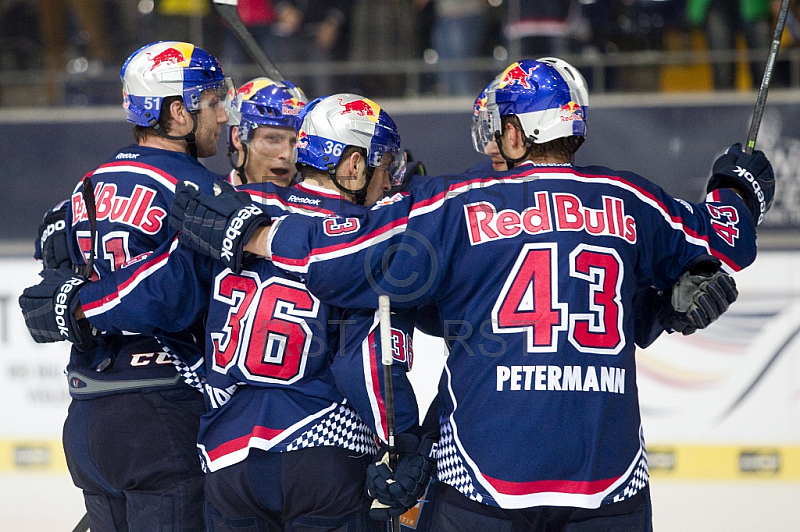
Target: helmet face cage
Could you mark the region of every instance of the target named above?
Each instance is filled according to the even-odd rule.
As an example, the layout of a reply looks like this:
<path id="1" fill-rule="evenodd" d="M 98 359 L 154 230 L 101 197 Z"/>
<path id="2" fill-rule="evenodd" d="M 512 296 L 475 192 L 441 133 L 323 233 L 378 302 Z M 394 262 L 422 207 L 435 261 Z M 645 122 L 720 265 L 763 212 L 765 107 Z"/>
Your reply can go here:
<path id="1" fill-rule="evenodd" d="M 297 137 L 297 163 L 328 171 L 338 165 L 342 154 L 348 145 L 366 149 L 367 155 L 367 162 L 370 167 L 378 168 L 386 155 L 391 155 L 393 161 L 385 168 L 393 182 L 401 182 L 405 172 L 405 156 L 400 151 L 400 137 L 396 125 L 386 112 L 375 102 L 361 96 L 343 93 L 316 99 L 305 106 L 299 114 L 296 127 Z"/>
<path id="2" fill-rule="evenodd" d="M 474 148 L 481 154 L 485 154 L 487 144 L 494 140 L 493 135 L 494 131 L 491 113 L 487 111 L 488 93 L 496 88 L 499 82 L 499 75 L 488 84 L 475 100 L 473 108 L 472 139 Z"/>
<path id="3" fill-rule="evenodd" d="M 173 41 L 163 41 L 144 46 L 132 54 L 125 62 L 120 73 L 123 86 L 123 105 L 128 121 L 144 127 L 152 127 L 159 121 L 163 99 L 170 96 L 181 96 L 187 110 L 194 113 L 200 110 L 202 93 L 209 90 L 219 91 L 222 106 L 227 112 L 235 93 L 234 86 L 230 78 L 226 78 L 219 62 L 208 52 L 189 43 Z"/>
<path id="4" fill-rule="evenodd" d="M 288 81 L 275 82 L 267 77 L 258 77 L 241 86 L 237 92 L 234 104 L 234 110 L 229 117 L 229 126 L 239 125 L 238 135 L 241 142 L 247 144 L 249 140 L 251 132 L 260 126 L 295 128 L 297 116 L 307 100 L 301 90 Z"/>
<path id="5" fill-rule="evenodd" d="M 563 60 L 551 58 L 544 58 L 540 61 L 526 60 L 514 63 L 501 74 L 499 83 L 495 89 L 487 91 L 487 112 L 492 115 L 491 124 L 495 131 L 500 131 L 500 120 L 502 116 L 515 115 L 519 117 L 526 137 L 539 144 L 563 137 L 576 136 L 585 137 L 586 131 L 585 120 L 588 108 L 588 93 L 585 81 L 578 71 Z"/>

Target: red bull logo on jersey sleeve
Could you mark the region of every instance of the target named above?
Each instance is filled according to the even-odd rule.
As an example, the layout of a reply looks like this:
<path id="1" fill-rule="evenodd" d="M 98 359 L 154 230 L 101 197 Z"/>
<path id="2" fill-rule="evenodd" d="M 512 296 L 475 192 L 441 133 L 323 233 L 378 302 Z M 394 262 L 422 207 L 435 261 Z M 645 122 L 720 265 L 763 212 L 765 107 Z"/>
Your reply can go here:
<path id="1" fill-rule="evenodd" d="M 338 102 L 342 109 L 340 114 L 344 115 L 350 113 L 354 113 L 360 117 L 365 117 L 373 122 L 377 122 L 380 112 L 380 106 L 372 100 L 366 98 L 358 99 L 348 102 L 344 102 L 342 98 L 338 98 Z"/>
<path id="2" fill-rule="evenodd" d="M 146 54 L 148 60 L 153 63 L 149 70 L 152 71 L 164 65 L 179 66 L 185 67 L 189 65 L 193 52 L 194 46 L 187 43 L 169 43 L 169 46 L 163 50 L 155 54 L 148 52 Z"/>
<path id="3" fill-rule="evenodd" d="M 531 89 L 532 85 L 529 81 L 534 69 L 533 67 L 527 71 L 522 68 L 518 62 L 517 62 L 506 69 L 501 76 L 501 80 L 498 85 L 498 88 L 502 88 L 510 85 L 517 84 L 527 89 Z"/>

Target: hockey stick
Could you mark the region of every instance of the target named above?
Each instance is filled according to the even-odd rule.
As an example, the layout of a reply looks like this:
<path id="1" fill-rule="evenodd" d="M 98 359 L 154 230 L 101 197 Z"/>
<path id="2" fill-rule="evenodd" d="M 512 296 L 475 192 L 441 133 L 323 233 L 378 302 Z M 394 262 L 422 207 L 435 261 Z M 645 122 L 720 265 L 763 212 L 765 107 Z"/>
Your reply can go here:
<path id="1" fill-rule="evenodd" d="M 284 79 L 275 65 L 258 45 L 252 35 L 244 24 L 238 12 L 238 0 L 213 0 L 216 9 L 222 18 L 227 22 L 238 39 L 248 54 L 260 67 L 268 77 L 277 82 Z"/>
<path id="2" fill-rule="evenodd" d="M 391 324 L 390 301 L 388 295 L 380 295 L 379 300 L 379 312 L 381 343 L 381 361 L 383 368 L 385 395 L 386 420 L 389 466 L 391 470 L 395 471 L 398 459 L 395 443 L 394 391 L 393 386 L 392 367 L 393 363 L 391 337 Z M 390 524 L 392 532 L 400 532 L 400 522 L 398 517 L 392 517 Z"/>
<path id="3" fill-rule="evenodd" d="M 82 189 L 84 203 L 90 227 L 90 244 L 89 255 L 83 273 L 84 278 L 91 279 L 93 271 L 93 264 L 95 255 L 96 235 L 96 205 L 93 185 L 91 180 L 87 175 L 84 179 Z"/>
<path id="4" fill-rule="evenodd" d="M 87 512 L 81 519 L 75 527 L 72 532 L 87 532 L 89 529 L 89 518 Z"/>
<path id="5" fill-rule="evenodd" d="M 752 154 L 754 149 L 758 132 L 762 118 L 774 65 L 779 48 L 781 39 L 786 21 L 789 8 L 790 0 L 782 0 L 781 6 L 777 20 L 771 48 L 767 61 L 764 74 L 761 83 L 749 131 L 745 149 L 745 153 Z"/>

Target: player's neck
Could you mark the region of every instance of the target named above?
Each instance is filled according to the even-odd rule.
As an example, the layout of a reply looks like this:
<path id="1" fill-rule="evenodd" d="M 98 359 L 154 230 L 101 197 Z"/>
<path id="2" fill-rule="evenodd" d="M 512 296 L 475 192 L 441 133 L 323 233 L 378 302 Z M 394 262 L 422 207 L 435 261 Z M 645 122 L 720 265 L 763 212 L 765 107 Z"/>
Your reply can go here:
<path id="1" fill-rule="evenodd" d="M 347 201 L 354 202 L 355 198 L 348 194 L 343 193 L 340 189 L 336 187 L 332 180 L 325 178 L 319 178 L 315 176 L 303 178 L 302 184 L 309 186 L 324 189 L 340 196 Z"/>
<path id="2" fill-rule="evenodd" d="M 185 140 L 174 140 L 168 139 L 157 134 L 147 136 L 138 144 L 141 146 L 178 152 L 189 153 L 188 146 Z"/>

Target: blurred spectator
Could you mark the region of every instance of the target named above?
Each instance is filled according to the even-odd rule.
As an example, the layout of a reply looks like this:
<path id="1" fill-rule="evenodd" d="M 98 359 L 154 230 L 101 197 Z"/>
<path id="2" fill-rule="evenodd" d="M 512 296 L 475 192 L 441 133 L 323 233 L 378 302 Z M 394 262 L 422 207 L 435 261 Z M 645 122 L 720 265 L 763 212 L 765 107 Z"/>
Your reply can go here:
<path id="1" fill-rule="evenodd" d="M 259 46 L 263 50 L 272 58 L 276 52 L 278 37 L 273 35 L 271 27 L 277 20 L 277 15 L 270 0 L 238 0 L 238 12 L 244 24 L 248 29 Z M 233 32 L 227 27 L 223 36 L 221 62 L 226 65 L 240 65 L 252 61 Z"/>
<path id="2" fill-rule="evenodd" d="M 461 60 L 466 64 L 470 58 L 478 57 L 484 38 L 484 33 L 487 26 L 489 5 L 486 0 L 415 0 L 415 8 L 422 10 L 429 2 L 433 4 L 435 16 L 431 36 L 431 43 L 440 60 Z M 483 83 L 476 79 L 475 73 L 467 70 L 451 70 L 452 66 L 443 65 L 438 77 L 438 85 L 449 95 L 473 95 Z"/>
<path id="3" fill-rule="evenodd" d="M 771 0 L 687 0 L 687 17 L 690 23 L 703 28 L 710 51 L 736 50 L 736 35 L 741 30 L 747 46 L 751 50 L 765 50 L 770 47 L 772 36 Z M 731 61 L 713 61 L 714 85 L 716 89 L 735 89 L 735 63 Z M 760 59 L 749 63 L 753 84 L 758 87 L 762 77 L 764 61 Z"/>
<path id="4" fill-rule="evenodd" d="M 344 58 L 346 28 L 350 17 L 351 3 L 347 0 L 239 0 L 238 5 L 239 14 L 259 45 L 265 50 L 271 60 L 281 68 L 283 64 L 296 63 L 317 63 L 300 71 L 291 72 L 291 77 L 306 89 L 310 97 L 317 97 L 335 92 L 332 75 L 326 72 L 324 63 Z M 239 65 L 251 62 L 231 31 L 226 30 L 223 40 L 223 59 L 226 65 Z"/>
<path id="5" fill-rule="evenodd" d="M 392 69 L 392 65 L 384 62 L 395 61 L 412 60 L 419 57 L 418 48 L 421 39 L 425 38 L 419 15 L 428 13 L 427 9 L 418 12 L 413 0 L 356 0 L 352 14 L 352 32 L 350 44 L 350 59 L 361 64 L 364 71 L 361 75 L 348 77 L 351 84 L 346 87 L 347 92 L 375 95 L 375 97 L 397 97 L 409 93 L 415 94 L 419 91 L 412 86 L 419 78 Z"/>
<path id="6" fill-rule="evenodd" d="M 50 106 L 63 104 L 63 93 L 60 81 L 66 70 L 67 56 L 67 28 L 70 10 L 76 14 L 84 35 L 89 59 L 102 63 L 108 63 L 112 58 L 112 50 L 109 38 L 102 0 L 38 0 L 40 30 L 44 49 L 44 64 L 48 78 L 46 88 L 47 102 Z"/>
<path id="7" fill-rule="evenodd" d="M 589 37 L 589 27 L 581 11 L 581 2 L 577 0 L 508 0 L 507 21 L 504 30 L 511 59 L 551 56 L 563 57 L 580 51 L 582 44 Z"/>

